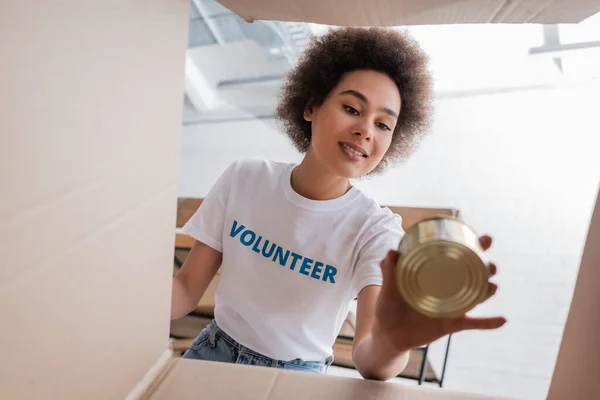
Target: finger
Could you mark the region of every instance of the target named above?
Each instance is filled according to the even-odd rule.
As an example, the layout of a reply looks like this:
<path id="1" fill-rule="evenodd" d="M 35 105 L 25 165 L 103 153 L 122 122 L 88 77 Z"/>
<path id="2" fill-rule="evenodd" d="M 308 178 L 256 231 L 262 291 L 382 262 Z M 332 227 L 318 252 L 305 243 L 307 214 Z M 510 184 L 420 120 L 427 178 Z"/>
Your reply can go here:
<path id="1" fill-rule="evenodd" d="M 444 330 L 445 334 L 451 334 L 466 330 L 487 330 L 496 329 L 502 326 L 506 323 L 506 319 L 502 317 L 482 318 L 464 316 L 464 317 L 452 320 L 446 320 L 444 324 Z"/>
<path id="2" fill-rule="evenodd" d="M 461 329 L 459 330 L 490 330 L 497 329 L 501 327 L 507 322 L 506 318 L 502 317 L 465 317 L 459 320 L 462 322 L 459 324 Z"/>
<path id="3" fill-rule="evenodd" d="M 485 300 L 489 299 L 491 297 L 496 294 L 498 287 L 495 283 L 489 283 L 488 286 L 488 290 L 486 295 Z"/>
<path id="4" fill-rule="evenodd" d="M 490 235 L 484 235 L 479 238 L 480 244 L 484 250 L 488 250 L 491 246 L 493 241 Z"/>
<path id="5" fill-rule="evenodd" d="M 497 271 L 497 265 L 496 267 L 495 263 L 490 262 L 488 265 L 489 271 L 489 277 L 492 277 L 496 275 Z"/>

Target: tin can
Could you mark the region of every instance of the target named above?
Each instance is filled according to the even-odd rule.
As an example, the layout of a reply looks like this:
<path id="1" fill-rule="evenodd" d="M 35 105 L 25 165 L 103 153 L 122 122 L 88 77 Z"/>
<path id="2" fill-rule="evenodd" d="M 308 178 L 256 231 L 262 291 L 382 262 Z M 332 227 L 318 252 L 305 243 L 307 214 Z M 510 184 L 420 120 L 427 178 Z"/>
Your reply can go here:
<path id="1" fill-rule="evenodd" d="M 416 311 L 424 315 L 435 318 L 458 318 L 486 299 L 490 272 L 478 236 L 474 230 L 456 218 L 448 216 L 437 216 L 420 222 L 408 229 L 400 242 L 398 250 L 400 254 L 396 270 L 397 283 L 400 293 L 408 304 Z"/>

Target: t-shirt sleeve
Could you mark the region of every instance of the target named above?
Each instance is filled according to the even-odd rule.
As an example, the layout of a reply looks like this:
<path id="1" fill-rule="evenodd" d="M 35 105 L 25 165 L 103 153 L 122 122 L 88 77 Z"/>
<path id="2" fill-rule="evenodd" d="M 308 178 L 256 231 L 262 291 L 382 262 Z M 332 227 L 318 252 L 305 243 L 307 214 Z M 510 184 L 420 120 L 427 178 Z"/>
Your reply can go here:
<path id="1" fill-rule="evenodd" d="M 404 233 L 402 226 L 402 220 L 400 216 L 388 210 L 386 216 L 369 230 L 364 243 L 359 251 L 358 260 L 352 280 L 352 295 L 354 299 L 362 289 L 369 285 L 376 285 L 381 286 L 383 282 L 381 267 L 381 262 L 385 257 L 389 250 L 396 250 Z"/>
<path id="2" fill-rule="evenodd" d="M 186 234 L 214 249 L 220 252 L 224 251 L 222 243 L 224 220 L 231 187 L 235 174 L 237 163 L 236 161 L 227 168 L 214 184 L 196 212 L 186 223 L 181 230 Z"/>

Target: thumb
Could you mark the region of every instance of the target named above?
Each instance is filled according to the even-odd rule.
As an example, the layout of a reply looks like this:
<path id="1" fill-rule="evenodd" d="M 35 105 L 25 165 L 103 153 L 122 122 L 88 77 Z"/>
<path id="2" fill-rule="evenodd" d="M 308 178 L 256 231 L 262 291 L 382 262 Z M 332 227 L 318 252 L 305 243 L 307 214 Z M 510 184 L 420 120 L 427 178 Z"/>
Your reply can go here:
<path id="1" fill-rule="evenodd" d="M 396 276 L 395 276 L 397 261 L 398 261 L 399 253 L 394 250 L 389 250 L 381 264 L 382 273 L 383 277 L 383 283 L 382 290 L 389 291 L 397 291 L 396 282 Z"/>

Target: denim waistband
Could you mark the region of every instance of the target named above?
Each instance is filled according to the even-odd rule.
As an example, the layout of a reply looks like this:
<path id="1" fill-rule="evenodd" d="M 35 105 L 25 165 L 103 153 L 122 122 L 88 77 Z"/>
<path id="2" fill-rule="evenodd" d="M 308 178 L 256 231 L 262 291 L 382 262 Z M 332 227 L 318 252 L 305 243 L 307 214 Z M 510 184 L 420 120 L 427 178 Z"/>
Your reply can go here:
<path id="1" fill-rule="evenodd" d="M 328 367 L 333 361 L 333 356 L 329 356 L 325 359 L 320 361 L 301 361 L 300 359 L 292 360 L 277 360 L 255 351 L 239 343 L 219 327 L 215 319 L 214 318 L 207 327 L 209 331 L 209 341 L 214 344 L 217 334 L 230 345 L 245 353 L 270 361 L 274 364 L 278 362 L 289 363 L 299 362 L 315 364 L 319 363 Z"/>

